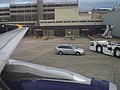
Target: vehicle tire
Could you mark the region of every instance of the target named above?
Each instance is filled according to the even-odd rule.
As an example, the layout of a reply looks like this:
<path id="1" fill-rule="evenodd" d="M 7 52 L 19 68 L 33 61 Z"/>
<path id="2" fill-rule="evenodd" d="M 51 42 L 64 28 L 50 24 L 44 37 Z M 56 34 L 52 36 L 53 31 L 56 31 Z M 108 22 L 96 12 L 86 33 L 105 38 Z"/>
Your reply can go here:
<path id="1" fill-rule="evenodd" d="M 120 58 L 120 49 L 115 49 L 114 54 L 116 57 Z"/>
<path id="2" fill-rule="evenodd" d="M 96 46 L 96 51 L 99 53 L 103 53 L 103 51 L 102 46 L 98 45 L 100 46 Z"/>
<path id="3" fill-rule="evenodd" d="M 80 52 L 76 52 L 76 55 L 79 56 L 80 54 Z"/>
<path id="4" fill-rule="evenodd" d="M 60 55 L 63 55 L 63 52 L 61 51 L 60 50 L 58 54 Z"/>

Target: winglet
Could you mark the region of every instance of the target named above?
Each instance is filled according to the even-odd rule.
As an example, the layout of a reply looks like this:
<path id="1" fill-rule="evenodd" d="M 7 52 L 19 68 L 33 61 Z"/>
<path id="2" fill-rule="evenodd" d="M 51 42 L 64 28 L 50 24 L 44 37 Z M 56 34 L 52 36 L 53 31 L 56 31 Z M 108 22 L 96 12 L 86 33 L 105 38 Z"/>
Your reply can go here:
<path id="1" fill-rule="evenodd" d="M 18 24 L 15 25 L 17 25 L 19 29 L 23 28 L 23 26 Z"/>

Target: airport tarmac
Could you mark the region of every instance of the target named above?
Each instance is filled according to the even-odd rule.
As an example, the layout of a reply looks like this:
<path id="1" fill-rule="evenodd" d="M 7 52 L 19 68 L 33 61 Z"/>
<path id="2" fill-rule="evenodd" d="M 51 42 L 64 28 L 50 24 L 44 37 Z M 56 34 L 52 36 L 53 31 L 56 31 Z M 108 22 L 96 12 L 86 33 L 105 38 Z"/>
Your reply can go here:
<path id="1" fill-rule="evenodd" d="M 72 40 L 68 38 L 57 38 L 45 40 L 41 38 L 37 39 L 34 39 L 30 37 L 24 37 L 23 39 L 15 50 L 15 51 L 11 57 L 11 58 L 23 61 L 31 62 L 33 63 L 45 65 L 49 66 L 56 67 L 72 71 L 80 74 L 84 76 L 89 77 L 101 79 L 105 80 L 110 81 L 116 84 L 118 88 L 118 90 L 120 90 L 120 59 L 118 58 L 93 52 L 89 50 L 89 44 L 90 40 L 87 38 L 77 38 L 74 40 Z M 74 55 L 57 55 L 55 52 L 55 47 L 60 44 L 64 44 L 62 43 L 68 43 L 75 44 L 79 47 L 84 48 L 86 52 L 85 51 L 85 55 L 78 56 Z M 118 41 L 120 41 L 120 39 L 116 39 L 117 42 Z M 113 38 L 111 41 L 115 41 Z"/>

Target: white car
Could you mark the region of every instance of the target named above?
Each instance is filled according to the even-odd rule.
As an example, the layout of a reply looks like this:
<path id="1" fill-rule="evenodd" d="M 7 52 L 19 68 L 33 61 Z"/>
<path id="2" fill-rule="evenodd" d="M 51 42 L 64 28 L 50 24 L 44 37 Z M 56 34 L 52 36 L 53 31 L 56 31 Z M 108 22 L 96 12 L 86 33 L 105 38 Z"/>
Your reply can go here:
<path id="1" fill-rule="evenodd" d="M 55 49 L 56 53 L 60 55 L 65 54 L 70 54 L 81 55 L 85 53 L 85 50 L 81 48 L 79 48 L 75 45 L 71 44 L 61 44 L 63 45 L 58 45 Z"/>

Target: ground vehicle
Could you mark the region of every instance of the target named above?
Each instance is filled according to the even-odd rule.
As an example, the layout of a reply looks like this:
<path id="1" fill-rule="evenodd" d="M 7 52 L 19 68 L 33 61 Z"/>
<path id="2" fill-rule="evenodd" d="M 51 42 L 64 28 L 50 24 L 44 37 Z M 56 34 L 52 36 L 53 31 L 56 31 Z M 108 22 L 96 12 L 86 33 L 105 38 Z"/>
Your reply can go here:
<path id="1" fill-rule="evenodd" d="M 80 48 L 77 47 L 77 46 L 70 44 L 61 44 L 63 45 L 58 45 L 55 49 L 56 53 L 61 54 L 59 55 L 66 54 L 73 54 L 80 55 L 85 53 L 84 49 Z"/>
<path id="2" fill-rule="evenodd" d="M 110 41 L 104 40 L 106 41 L 91 41 L 90 44 L 90 50 L 95 51 L 99 53 L 107 54 L 108 55 L 115 56 L 119 58 L 120 58 L 120 44 L 118 43 L 111 43 Z"/>

